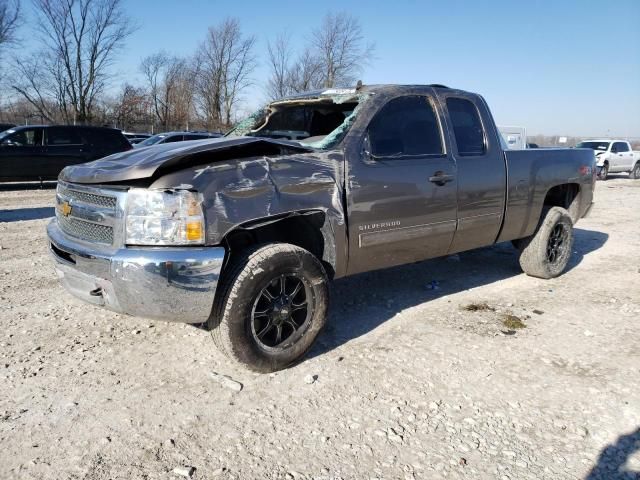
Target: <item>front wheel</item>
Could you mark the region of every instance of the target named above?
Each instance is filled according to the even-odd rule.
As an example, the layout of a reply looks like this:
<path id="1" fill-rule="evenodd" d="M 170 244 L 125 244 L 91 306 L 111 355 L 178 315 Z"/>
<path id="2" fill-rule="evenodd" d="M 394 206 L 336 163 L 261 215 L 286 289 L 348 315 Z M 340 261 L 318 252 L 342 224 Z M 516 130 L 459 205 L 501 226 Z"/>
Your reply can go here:
<path id="1" fill-rule="evenodd" d="M 634 166 L 630 173 L 629 172 L 629 177 L 632 179 L 640 179 L 640 162 L 637 162 Z"/>
<path id="2" fill-rule="evenodd" d="M 286 368 L 304 355 L 311 346 L 326 321 L 329 297 L 327 276 L 321 262 L 308 251 L 294 245 L 278 243 L 257 247 L 240 254 L 230 262 L 223 277 L 209 323 L 214 342 L 227 356 L 252 370 L 260 372 L 270 372 Z"/>
<path id="3" fill-rule="evenodd" d="M 609 170 L 609 165 L 605 163 L 600 169 L 598 173 L 598 179 L 601 180 L 606 180 Z"/>
<path id="4" fill-rule="evenodd" d="M 559 275 L 565 270 L 572 252 L 574 238 L 573 225 L 570 215 L 563 207 L 553 207 L 543 212 L 543 217 L 534 235 L 521 240 L 519 262 L 522 269 L 527 275 L 546 279 L 553 278 Z"/>

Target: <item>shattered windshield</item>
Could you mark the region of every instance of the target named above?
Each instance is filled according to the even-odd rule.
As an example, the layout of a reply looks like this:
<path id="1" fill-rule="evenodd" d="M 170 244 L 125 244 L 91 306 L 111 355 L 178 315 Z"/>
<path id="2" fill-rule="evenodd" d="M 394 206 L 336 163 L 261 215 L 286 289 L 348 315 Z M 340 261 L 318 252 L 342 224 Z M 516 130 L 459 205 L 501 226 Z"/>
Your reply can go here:
<path id="1" fill-rule="evenodd" d="M 274 102 L 262 108 L 241 122 L 225 136 L 231 137 L 240 136 L 252 136 L 294 141 L 313 148 L 324 149 L 333 147 L 342 139 L 351 126 L 357 114 L 359 108 L 364 102 L 367 96 L 353 93 L 330 96 L 323 96 L 286 100 Z"/>

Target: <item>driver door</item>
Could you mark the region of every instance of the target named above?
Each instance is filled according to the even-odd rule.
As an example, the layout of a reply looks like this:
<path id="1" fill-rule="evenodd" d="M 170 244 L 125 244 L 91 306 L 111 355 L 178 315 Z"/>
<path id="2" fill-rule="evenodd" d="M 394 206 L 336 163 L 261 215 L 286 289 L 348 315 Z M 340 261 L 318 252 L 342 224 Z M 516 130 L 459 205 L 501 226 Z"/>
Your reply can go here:
<path id="1" fill-rule="evenodd" d="M 0 177 L 9 181 L 34 180 L 39 179 L 42 174 L 42 168 L 46 160 L 46 153 L 43 144 L 43 127 L 30 127 L 20 129 L 3 139 L 2 144 L 0 144 Z"/>
<path id="2" fill-rule="evenodd" d="M 451 244 L 456 227 L 457 196 L 456 166 L 452 157 L 448 155 L 436 103 L 431 95 L 412 95 L 392 98 L 381 108 L 370 123 L 366 132 L 361 157 L 350 160 L 348 166 L 347 203 L 349 223 L 349 274 L 413 262 L 446 254 Z"/>

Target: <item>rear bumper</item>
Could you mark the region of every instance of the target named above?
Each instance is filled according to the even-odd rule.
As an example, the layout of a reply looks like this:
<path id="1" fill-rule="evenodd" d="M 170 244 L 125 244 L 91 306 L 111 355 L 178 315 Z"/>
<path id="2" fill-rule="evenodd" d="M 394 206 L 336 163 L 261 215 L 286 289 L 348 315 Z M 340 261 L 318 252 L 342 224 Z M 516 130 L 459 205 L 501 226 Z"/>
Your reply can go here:
<path id="1" fill-rule="evenodd" d="M 210 315 L 217 286 L 225 255 L 224 247 L 181 248 L 157 247 L 122 248 L 109 253 L 102 253 L 94 247 L 73 239 L 64 234 L 54 218 L 47 227 L 50 251 L 55 263 L 55 268 L 61 284 L 73 295 L 87 302 L 121 313 L 162 320 L 195 323 L 205 322 Z"/>

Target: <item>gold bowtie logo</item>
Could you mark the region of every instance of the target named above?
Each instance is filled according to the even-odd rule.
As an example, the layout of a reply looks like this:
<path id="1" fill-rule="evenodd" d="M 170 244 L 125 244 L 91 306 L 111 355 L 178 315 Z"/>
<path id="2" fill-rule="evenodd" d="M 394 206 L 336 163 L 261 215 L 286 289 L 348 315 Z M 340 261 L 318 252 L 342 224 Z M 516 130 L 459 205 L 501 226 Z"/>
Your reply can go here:
<path id="1" fill-rule="evenodd" d="M 72 206 L 68 203 L 70 202 L 66 201 L 62 203 L 60 207 L 60 211 L 65 217 L 69 216 L 72 211 Z"/>

